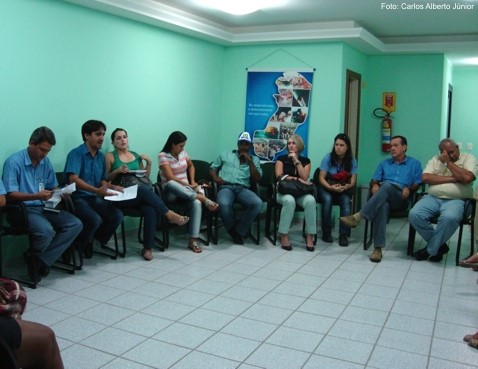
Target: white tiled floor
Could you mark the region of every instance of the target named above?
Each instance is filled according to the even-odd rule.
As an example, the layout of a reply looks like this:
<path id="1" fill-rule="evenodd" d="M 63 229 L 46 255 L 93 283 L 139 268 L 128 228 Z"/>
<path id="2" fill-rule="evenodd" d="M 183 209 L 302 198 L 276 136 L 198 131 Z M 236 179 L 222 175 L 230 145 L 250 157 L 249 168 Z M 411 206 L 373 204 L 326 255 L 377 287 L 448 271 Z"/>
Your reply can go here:
<path id="1" fill-rule="evenodd" d="M 178 233 L 172 237 L 172 246 L 164 253 L 154 252 L 154 261 L 145 263 L 139 255 L 140 246 L 129 236 L 128 257 L 116 261 L 98 256 L 86 261 L 84 269 L 74 275 L 53 272 L 34 290 L 27 289 L 29 302 L 23 318 L 47 324 L 56 331 L 66 369 L 137 369 L 141 368 L 214 369 L 240 368 L 303 369 L 461 369 L 478 368 L 478 352 L 462 341 L 463 336 L 478 330 L 478 273 L 454 266 L 456 239 L 452 240 L 447 260 L 440 263 L 418 262 L 406 255 L 407 222 L 393 218 L 388 227 L 388 243 L 382 263 L 374 264 L 368 260 L 369 252 L 362 249 L 362 229 L 355 230 L 349 248 L 319 241 L 314 253 L 307 252 L 297 230 L 293 239 L 293 252 L 287 252 L 263 239 L 261 245 L 234 246 L 223 233 L 220 246 L 205 247 L 202 254 L 194 254 L 187 249 L 185 236 Z M 469 231 L 462 242 L 466 251 L 469 244 Z M 416 248 L 422 247 L 418 236 Z"/>

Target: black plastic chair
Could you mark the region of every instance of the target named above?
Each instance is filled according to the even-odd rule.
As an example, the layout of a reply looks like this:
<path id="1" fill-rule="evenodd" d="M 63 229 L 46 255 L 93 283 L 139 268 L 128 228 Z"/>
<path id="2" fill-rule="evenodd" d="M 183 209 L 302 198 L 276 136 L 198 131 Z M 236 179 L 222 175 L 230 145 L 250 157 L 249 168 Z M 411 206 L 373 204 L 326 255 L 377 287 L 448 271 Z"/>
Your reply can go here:
<path id="1" fill-rule="evenodd" d="M 476 199 L 472 198 L 468 198 L 464 199 L 465 203 L 463 217 L 459 225 L 459 232 L 458 236 L 455 260 L 456 265 L 458 265 L 460 260 L 461 245 L 462 241 L 463 229 L 465 225 L 470 225 L 470 252 L 468 257 L 471 257 L 474 253 L 474 222 L 476 211 Z M 416 234 L 416 231 L 413 226 L 409 223 L 409 234 L 407 248 L 407 255 L 412 256 L 414 255 L 414 246 Z M 427 193 L 423 192 L 417 196 L 417 202 Z M 436 224 L 439 219 L 435 218 L 431 219 L 431 223 Z"/>
<path id="2" fill-rule="evenodd" d="M 12 351 L 5 341 L 0 337 L 0 358 L 1 368 L 4 369 L 16 369 L 17 367 L 17 363 L 14 355 Z"/>
<path id="3" fill-rule="evenodd" d="M 387 224 L 391 218 L 404 218 L 408 217 L 408 213 L 413 206 L 416 201 L 417 191 L 410 191 L 408 206 L 404 209 L 394 210 L 390 210 L 388 215 Z M 365 219 L 364 235 L 363 242 L 363 249 L 368 250 L 373 242 L 373 223 L 367 219 Z M 370 186 L 368 195 L 367 199 L 370 199 L 372 195 L 371 190 L 371 186 Z M 410 232 L 409 235 L 410 238 Z"/>
<path id="4" fill-rule="evenodd" d="M 201 160 L 192 160 L 195 170 L 195 182 L 201 185 L 204 185 L 205 195 L 206 197 L 211 198 L 212 180 L 209 173 L 209 163 Z M 168 208 L 176 213 L 186 215 L 188 214 L 188 209 L 187 204 L 184 200 L 177 198 L 173 201 L 168 201 L 163 184 L 161 184 L 161 179 L 160 174 L 158 171 L 157 182 L 155 188 L 157 192 L 162 198 Z M 201 228 L 200 231 L 206 233 L 206 238 L 198 237 L 197 240 L 207 247 L 211 241 L 212 236 L 213 213 L 206 207 L 202 205 L 202 218 L 206 221 L 206 226 Z M 168 248 L 171 225 L 169 221 L 164 220 L 162 224 L 164 242 L 163 243 L 165 248 Z"/>
<path id="5" fill-rule="evenodd" d="M 323 203 L 320 198 L 319 194 L 319 190 L 321 186 L 319 179 L 320 172 L 320 168 L 317 168 L 314 172 L 313 176 L 312 181 L 315 185 L 317 189 L 316 194 L 316 203 L 322 205 Z M 353 209 L 352 204 L 353 204 L 353 200 L 355 196 L 355 192 L 356 190 L 354 187 L 354 194 L 350 198 L 350 209 Z M 332 201 L 332 206 L 336 206 L 340 207 L 340 204 L 335 200 Z M 305 230 L 305 223 L 304 221 L 303 230 L 304 232 Z M 350 234 L 346 235 L 350 237 Z"/>
<path id="6" fill-rule="evenodd" d="M 265 229 L 266 236 L 273 245 L 276 245 L 278 237 L 278 227 L 280 212 L 282 208 L 281 204 L 277 202 L 277 182 L 275 176 L 275 163 L 267 163 L 268 167 L 264 167 L 267 173 L 264 183 L 269 187 L 267 203 L 266 222 L 266 231 Z M 306 239 L 305 228 L 305 218 L 303 219 L 302 236 Z M 297 205 L 296 206 L 295 212 L 303 212 L 304 210 L 301 206 Z M 317 193 L 315 183 L 314 186 L 314 198 L 317 199 Z M 314 236 L 314 246 L 317 241 L 317 233 Z"/>

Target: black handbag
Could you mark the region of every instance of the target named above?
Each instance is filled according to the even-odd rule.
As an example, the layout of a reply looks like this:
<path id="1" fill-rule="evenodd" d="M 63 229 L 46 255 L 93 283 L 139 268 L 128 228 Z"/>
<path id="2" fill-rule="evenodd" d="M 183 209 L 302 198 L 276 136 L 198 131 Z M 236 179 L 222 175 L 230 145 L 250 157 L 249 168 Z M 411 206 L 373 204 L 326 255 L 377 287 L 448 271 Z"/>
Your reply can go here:
<path id="1" fill-rule="evenodd" d="M 287 194 L 291 195 L 296 198 L 309 194 L 314 196 L 314 187 L 312 184 L 308 185 L 298 180 L 291 180 L 283 179 L 278 181 L 277 189 L 279 193 L 284 195 Z"/>
<path id="2" fill-rule="evenodd" d="M 139 177 L 134 174 L 124 174 L 121 179 L 120 184 L 120 186 L 125 187 L 130 187 L 135 185 L 148 187 L 147 188 L 152 191 L 153 191 L 153 185 L 151 181 L 148 176 L 143 176 Z"/>

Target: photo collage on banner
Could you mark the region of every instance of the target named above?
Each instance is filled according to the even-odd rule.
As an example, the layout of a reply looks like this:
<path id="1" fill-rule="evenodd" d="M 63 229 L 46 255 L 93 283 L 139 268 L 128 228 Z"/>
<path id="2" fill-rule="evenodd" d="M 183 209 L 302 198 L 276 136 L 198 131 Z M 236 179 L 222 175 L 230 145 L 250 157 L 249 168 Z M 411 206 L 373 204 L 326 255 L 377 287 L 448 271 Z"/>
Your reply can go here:
<path id="1" fill-rule="evenodd" d="M 300 134 L 307 146 L 309 106 L 311 96 L 313 71 L 304 72 L 292 71 L 248 71 L 248 76 L 246 106 L 246 119 L 245 130 L 249 132 L 253 138 L 253 152 L 263 161 L 275 161 L 277 157 L 284 154 L 287 147 L 287 139 L 293 134 Z M 305 148 L 303 155 L 308 155 Z"/>

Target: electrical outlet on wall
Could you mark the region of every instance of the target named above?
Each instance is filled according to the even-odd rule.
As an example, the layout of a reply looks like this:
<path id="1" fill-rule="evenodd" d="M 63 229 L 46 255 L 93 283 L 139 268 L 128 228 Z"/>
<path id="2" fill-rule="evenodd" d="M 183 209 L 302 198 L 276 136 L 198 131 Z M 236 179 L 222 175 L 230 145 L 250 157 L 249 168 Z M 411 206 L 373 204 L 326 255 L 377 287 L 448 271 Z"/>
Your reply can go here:
<path id="1" fill-rule="evenodd" d="M 472 143 L 467 143 L 466 148 L 466 150 L 470 150 L 469 151 L 473 150 L 473 146 Z"/>

